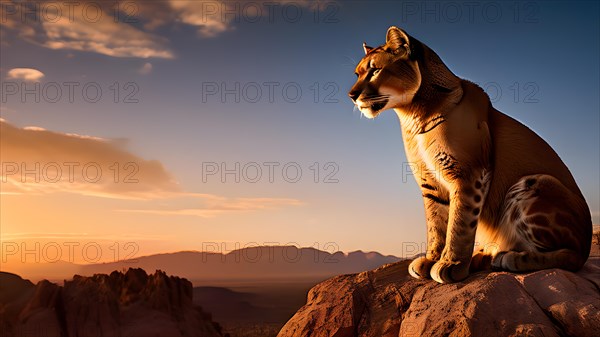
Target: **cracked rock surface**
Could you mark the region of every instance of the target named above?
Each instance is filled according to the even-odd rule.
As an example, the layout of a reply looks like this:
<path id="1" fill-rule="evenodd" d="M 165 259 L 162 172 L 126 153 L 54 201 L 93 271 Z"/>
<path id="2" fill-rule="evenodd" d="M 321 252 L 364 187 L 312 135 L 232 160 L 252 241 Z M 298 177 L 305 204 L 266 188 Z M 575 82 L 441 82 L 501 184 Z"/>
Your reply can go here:
<path id="1" fill-rule="evenodd" d="M 482 272 L 471 275 L 463 282 L 442 285 L 430 280 L 426 281 L 413 279 L 408 273 L 409 260 L 383 266 L 374 270 L 357 274 L 338 276 L 318 284 L 310 290 L 306 304 L 286 323 L 277 337 L 358 337 L 377 336 L 386 337 L 409 336 L 483 336 L 487 335 L 512 336 L 596 336 L 600 330 L 600 258 L 590 258 L 582 270 L 575 273 L 558 269 L 551 269 L 523 274 L 516 274 L 505 272 Z"/>

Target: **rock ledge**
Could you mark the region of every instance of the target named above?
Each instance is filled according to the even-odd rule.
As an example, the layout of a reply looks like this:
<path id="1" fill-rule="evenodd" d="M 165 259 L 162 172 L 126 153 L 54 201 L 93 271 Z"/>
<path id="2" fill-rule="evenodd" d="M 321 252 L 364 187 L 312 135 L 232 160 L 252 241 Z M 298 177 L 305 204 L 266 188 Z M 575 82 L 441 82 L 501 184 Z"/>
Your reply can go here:
<path id="1" fill-rule="evenodd" d="M 511 336 L 594 336 L 600 329 L 600 258 L 590 258 L 582 270 L 576 273 L 555 269 L 546 270 L 525 274 L 515 274 L 504 272 L 482 272 L 471 275 L 464 282 L 442 285 L 432 281 L 415 280 L 408 275 L 407 269 L 409 260 L 383 266 L 374 270 L 357 274 L 339 276 L 320 283 L 310 290 L 306 304 L 286 323 L 277 337 L 309 336 L 314 337 L 359 337 L 376 336 L 387 337 L 410 336 L 483 336 L 488 335 Z"/>

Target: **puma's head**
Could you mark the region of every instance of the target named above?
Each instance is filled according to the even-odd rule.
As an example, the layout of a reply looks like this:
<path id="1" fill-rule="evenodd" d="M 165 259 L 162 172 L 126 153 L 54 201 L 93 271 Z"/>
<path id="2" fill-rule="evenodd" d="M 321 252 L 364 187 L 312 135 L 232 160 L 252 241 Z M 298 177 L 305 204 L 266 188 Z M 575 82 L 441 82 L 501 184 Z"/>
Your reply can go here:
<path id="1" fill-rule="evenodd" d="M 373 118 L 383 110 L 400 107 L 411 102 L 421 83 L 421 77 L 417 62 L 411 53 L 411 39 L 406 33 L 395 27 L 390 27 L 387 33 L 385 45 L 375 48 L 363 45 L 366 56 L 358 63 L 355 72 L 358 78 L 348 95 L 364 115 L 369 118 Z"/>
<path id="2" fill-rule="evenodd" d="M 350 97 L 366 118 L 375 118 L 381 111 L 389 109 L 408 109 L 418 101 L 425 101 L 426 105 L 439 102 L 443 97 L 456 90 L 460 90 L 460 79 L 453 74 L 449 70 L 432 50 L 397 27 L 392 26 L 387 31 L 385 44 L 376 48 L 369 47 L 363 44 L 365 55 L 356 68 L 355 73 L 359 77 L 349 92 Z"/>

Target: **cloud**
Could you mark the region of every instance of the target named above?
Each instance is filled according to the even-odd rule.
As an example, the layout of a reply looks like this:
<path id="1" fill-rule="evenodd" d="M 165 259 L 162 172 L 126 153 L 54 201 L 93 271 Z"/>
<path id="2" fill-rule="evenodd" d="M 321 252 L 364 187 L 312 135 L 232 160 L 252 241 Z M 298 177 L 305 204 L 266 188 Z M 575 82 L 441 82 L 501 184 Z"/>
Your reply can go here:
<path id="1" fill-rule="evenodd" d="M 145 62 L 141 68 L 140 68 L 138 72 L 143 75 L 146 75 L 151 73 L 153 69 L 153 67 L 151 63 L 147 62 L 146 63 Z"/>
<path id="2" fill-rule="evenodd" d="M 30 68 L 13 68 L 7 72 L 7 78 L 21 80 L 30 82 L 34 82 L 38 81 L 46 75 L 44 73 L 36 69 Z"/>
<path id="3" fill-rule="evenodd" d="M 123 233 L 112 235 L 100 235 L 81 232 L 23 232 L 3 233 L 2 236 L 5 241 L 12 241 L 45 240 L 77 241 L 81 242 L 90 241 L 97 243 L 102 241 L 114 244 L 116 242 L 125 240 L 132 241 L 158 241 L 166 239 L 164 235 L 155 235 L 144 233 L 135 233 L 127 234 Z"/>
<path id="4" fill-rule="evenodd" d="M 242 22 L 252 23 L 262 20 L 271 22 L 285 20 L 282 6 L 295 7 L 294 11 L 308 8 L 312 11 L 323 10 L 325 6 L 321 5 L 313 0 L 286 0 L 264 1 L 229 1 L 225 0 L 203 1 L 185 1 L 177 0 L 155 1 L 141 1 L 137 0 L 140 17 L 146 21 L 145 28 L 153 29 L 170 24 L 181 24 L 196 27 L 199 36 L 203 38 L 214 38 L 225 32 L 234 30 L 237 23 Z M 269 17 L 274 15 L 283 17 Z M 308 12 L 303 14 L 308 17 Z"/>
<path id="5" fill-rule="evenodd" d="M 107 2 L 87 1 L 71 2 L 41 1 L 34 3 L 12 1 L 3 5 L 3 18 L 1 24 L 3 28 L 15 32 L 17 36 L 27 41 L 55 50 L 73 50 L 97 53 L 115 57 L 156 58 L 164 58 L 169 59 L 174 57 L 173 53 L 166 47 L 167 39 L 142 30 L 133 25 L 122 21 L 127 21 L 114 13 L 121 13 L 111 6 L 115 6 L 118 2 Z"/>
<path id="6" fill-rule="evenodd" d="M 126 212 L 166 215 L 188 215 L 202 217 L 212 217 L 230 212 L 259 211 L 301 205 L 299 200 L 287 198 L 272 198 L 256 197 L 230 198 L 212 194 L 191 193 L 183 191 L 160 162 L 141 158 L 123 148 L 122 142 L 91 136 L 72 133 L 61 133 L 34 126 L 18 128 L 0 118 L 0 151 L 2 158 L 0 169 L 0 195 L 45 195 L 55 193 L 67 193 L 116 199 L 128 199 L 141 202 L 138 209 L 120 210 Z"/>
<path id="7" fill-rule="evenodd" d="M 234 24 L 241 21 L 254 22 L 265 18 L 270 21 L 285 20 L 285 17 L 277 18 L 269 17 L 285 11 L 282 6 L 294 7 L 296 11 L 309 8 L 313 11 L 323 10 L 319 7 L 319 3 L 311 0 L 290 0 L 268 1 L 246 2 L 241 1 L 233 2 L 224 0 L 212 1 L 192 1 L 170 0 L 168 2 L 175 15 L 177 20 L 184 23 L 198 28 L 198 32 L 201 37 L 210 38 L 215 37 L 227 31 L 234 29 Z"/>
<path id="8" fill-rule="evenodd" d="M 126 212 L 166 215 L 181 215 L 194 216 L 206 218 L 211 218 L 224 213 L 268 210 L 292 206 L 299 206 L 304 203 L 296 199 L 288 198 L 268 198 L 260 197 L 230 198 L 209 194 L 187 193 L 171 204 L 166 205 L 163 203 L 162 207 L 154 208 L 120 210 Z"/>
<path id="9" fill-rule="evenodd" d="M 180 24 L 196 27 L 199 37 L 212 38 L 234 29 L 239 22 L 256 22 L 260 20 L 285 20 L 284 6 L 292 6 L 299 10 L 308 9 L 312 12 L 328 8 L 332 2 L 328 2 L 326 7 L 312 0 L 288 0 L 251 2 L 218 0 L 212 1 L 178 0 L 152 1 L 133 0 L 129 1 L 107 1 L 81 0 L 76 2 L 45 0 L 25 2 L 12 0 L 2 2 L 1 9 L 0 32 L 3 45 L 10 46 L 13 36 L 44 47 L 56 50 L 73 50 L 97 53 L 114 57 L 155 58 L 173 59 L 175 55 L 168 47 L 168 39 L 153 33 L 160 27 L 176 28 Z M 274 14 L 282 17 L 272 18 Z M 306 11 L 303 16 L 308 17 Z"/>
<path id="10" fill-rule="evenodd" d="M 42 24 L 49 39 L 42 44 L 47 47 L 53 49 L 67 49 L 92 52 L 115 57 L 160 58 L 173 58 L 173 53 L 165 48 L 166 40 L 157 36 L 139 30 L 130 25 L 114 22 L 108 15 L 104 15 L 96 22 L 88 22 L 79 16 L 74 16 L 74 20 L 65 17 L 53 22 L 46 22 Z"/>
<path id="11" fill-rule="evenodd" d="M 129 152 L 115 141 L 90 136 L 53 132 L 37 127 L 18 128 L 4 121 L 0 121 L 0 132 L 2 160 L 0 171 L 0 183 L 2 194 L 43 194 L 61 192 L 125 199 L 149 199 L 163 197 L 181 192 L 177 184 L 168 173 L 160 162 L 143 159 Z"/>
<path id="12" fill-rule="evenodd" d="M 204 37 L 214 37 L 228 30 L 230 27 L 231 16 L 224 16 L 223 13 L 224 6 L 227 5 L 222 1 L 213 1 L 209 2 L 199 1 L 188 1 L 170 0 L 169 3 L 171 7 L 175 12 L 179 20 L 186 24 L 198 27 L 198 33 Z M 234 5 L 240 5 L 238 4 L 234 3 Z"/>

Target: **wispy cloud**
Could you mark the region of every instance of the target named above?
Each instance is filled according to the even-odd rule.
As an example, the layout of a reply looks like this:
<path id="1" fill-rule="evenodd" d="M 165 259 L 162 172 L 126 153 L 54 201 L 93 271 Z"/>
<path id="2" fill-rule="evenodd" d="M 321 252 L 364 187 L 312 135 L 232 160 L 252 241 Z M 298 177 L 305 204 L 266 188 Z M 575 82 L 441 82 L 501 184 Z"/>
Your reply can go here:
<path id="1" fill-rule="evenodd" d="M 147 62 L 142 65 L 138 72 L 143 75 L 146 75 L 151 73 L 153 69 L 153 65 L 151 63 Z"/>
<path id="2" fill-rule="evenodd" d="M 159 58 L 173 58 L 173 53 L 165 47 L 166 39 L 154 35 L 135 28 L 131 25 L 115 22 L 109 15 L 105 14 L 96 22 L 91 23 L 80 16 L 74 16 L 74 20 L 64 17 L 54 22 L 45 21 L 42 25 L 46 32 L 48 40 L 43 43 L 47 47 L 53 49 L 67 49 L 92 52 L 116 57 Z"/>
<path id="3" fill-rule="evenodd" d="M 268 210 L 302 205 L 300 200 L 288 198 L 248 197 L 226 197 L 217 195 L 185 192 L 175 181 L 159 161 L 142 159 L 124 148 L 121 142 L 117 142 L 93 136 L 54 132 L 39 127 L 31 126 L 20 128 L 0 119 L 0 153 L 2 153 L 2 163 L 0 173 L 0 193 L 4 195 L 42 195 L 56 193 L 68 193 L 107 198 L 138 200 L 139 204 L 133 204 L 134 209 L 120 210 L 126 212 L 166 215 L 188 215 L 202 217 L 214 217 L 225 213 Z"/>
<path id="4" fill-rule="evenodd" d="M 46 75 L 44 73 L 36 69 L 30 68 L 13 68 L 7 72 L 7 79 L 14 79 L 26 81 L 30 82 L 34 82 L 38 81 Z"/>
<path id="5" fill-rule="evenodd" d="M 50 1 L 41 1 L 35 2 L 36 6 L 30 6 L 34 3 L 11 1 L 3 4 L 3 9 L 1 24 L 3 29 L 11 31 L 24 40 L 55 50 L 65 49 L 97 53 L 115 57 L 156 58 L 174 58 L 173 53 L 167 47 L 167 39 L 138 28 L 132 24 L 115 19 L 115 13 L 119 13 L 114 7 L 118 2 L 93 2 L 92 11 L 82 10 L 88 1 L 83 1 L 74 3 Z M 48 2 L 52 5 L 45 6 Z"/>
<path id="6" fill-rule="evenodd" d="M 300 200 L 289 198 L 268 198 L 260 197 L 230 198 L 209 194 L 187 193 L 180 198 L 169 204 L 164 204 L 157 208 L 135 209 L 120 210 L 124 212 L 141 213 L 163 215 L 175 215 L 194 216 L 206 218 L 211 218 L 224 213 L 269 210 L 293 206 L 299 206 L 303 204 Z"/>
<path id="7" fill-rule="evenodd" d="M 318 1 L 306 0 L 293 0 L 259 1 L 252 2 L 220 0 L 214 1 L 191 1 L 169 0 L 168 2 L 175 16 L 177 21 L 196 27 L 200 36 L 206 38 L 212 38 L 218 36 L 223 33 L 234 29 L 237 22 L 244 20 L 253 22 L 273 15 L 278 10 L 283 12 L 282 5 L 297 7 L 295 10 L 301 10 L 309 7 L 312 11 L 320 10 Z M 276 18 L 271 17 L 266 20 L 276 20 Z"/>
<path id="8" fill-rule="evenodd" d="M 180 21 L 186 24 L 194 26 L 198 28 L 198 33 L 204 37 L 214 37 L 228 30 L 231 26 L 229 17 L 223 15 L 223 10 L 226 5 L 225 1 L 213 1 L 209 2 L 199 1 L 186 1 L 170 0 L 169 3 Z"/>
<path id="9" fill-rule="evenodd" d="M 157 28 L 166 26 L 172 28 L 182 24 L 196 28 L 199 36 L 203 38 L 214 38 L 225 32 L 233 30 L 240 21 L 256 22 L 274 14 L 283 11 L 283 6 L 293 6 L 301 10 L 308 8 L 312 11 L 320 11 L 319 2 L 308 0 L 284 0 L 251 2 L 218 0 L 212 1 L 178 0 L 152 1 L 133 0 L 123 1 L 105 1 L 83 0 L 75 2 L 67 2 L 48 0 L 25 2 L 11 0 L 2 2 L 0 8 L 2 17 L 0 21 L 2 41 L 4 45 L 10 46 L 9 38 L 13 35 L 30 42 L 55 50 L 73 50 L 97 53 L 115 57 L 156 58 L 174 59 L 174 54 L 168 47 L 168 40 L 156 34 Z M 276 18 L 266 18 L 271 21 Z"/>
<path id="10" fill-rule="evenodd" d="M 4 121 L 0 121 L 2 164 L 0 175 L 1 194 L 41 194 L 63 192 L 114 198 L 141 199 L 148 199 L 180 192 L 179 186 L 171 177 L 160 162 L 143 159 L 129 152 L 118 142 L 91 136 L 53 132 L 37 127 L 18 128 Z"/>
<path id="11" fill-rule="evenodd" d="M 121 242 L 126 240 L 131 241 L 151 241 L 153 240 L 158 241 L 166 239 L 164 235 L 156 235 L 137 233 L 124 233 L 117 235 L 100 235 L 81 232 L 49 232 L 45 233 L 33 232 L 16 232 L 14 233 L 2 233 L 2 241 L 6 242 L 13 241 L 36 240 L 55 240 L 53 239 L 62 240 L 75 240 L 79 242 L 92 241 L 99 242 L 103 241 L 113 243 L 117 241 Z"/>

